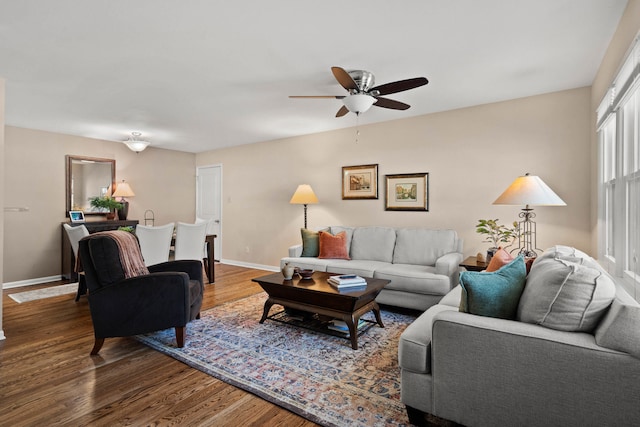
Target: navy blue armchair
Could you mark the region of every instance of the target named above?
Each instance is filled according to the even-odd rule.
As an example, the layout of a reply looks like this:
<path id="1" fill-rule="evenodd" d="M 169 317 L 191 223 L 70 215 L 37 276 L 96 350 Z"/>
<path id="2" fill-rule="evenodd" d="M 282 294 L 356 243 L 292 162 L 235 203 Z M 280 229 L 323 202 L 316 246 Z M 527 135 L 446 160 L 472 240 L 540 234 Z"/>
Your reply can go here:
<path id="1" fill-rule="evenodd" d="M 89 305 L 94 328 L 95 342 L 90 355 L 98 354 L 106 338 L 131 336 L 171 328 L 175 329 L 177 347 L 183 347 L 185 340 L 185 329 L 188 322 L 199 317 L 203 296 L 203 269 L 201 261 L 197 260 L 170 261 L 147 267 L 150 273 L 126 278 L 126 268 L 122 261 L 122 249 L 109 233 L 127 233 L 122 230 L 93 234 L 82 239 L 79 243 L 79 255 L 86 279 Z M 139 253 L 136 238 L 135 243 Z"/>

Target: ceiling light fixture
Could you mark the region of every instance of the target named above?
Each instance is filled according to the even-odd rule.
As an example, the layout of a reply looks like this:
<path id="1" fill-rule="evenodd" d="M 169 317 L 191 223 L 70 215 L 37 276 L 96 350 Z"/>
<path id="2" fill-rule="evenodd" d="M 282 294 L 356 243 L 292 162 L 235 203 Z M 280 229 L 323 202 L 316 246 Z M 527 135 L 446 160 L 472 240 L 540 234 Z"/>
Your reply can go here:
<path id="1" fill-rule="evenodd" d="M 125 141 L 123 141 L 131 151 L 138 153 L 144 150 L 150 143 L 147 141 L 141 138 L 142 133 L 138 132 L 132 132 L 132 137 L 130 137 Z"/>
<path id="2" fill-rule="evenodd" d="M 372 96 L 365 94 L 355 94 L 343 98 L 343 102 L 349 111 L 358 114 L 365 112 L 378 100 Z"/>

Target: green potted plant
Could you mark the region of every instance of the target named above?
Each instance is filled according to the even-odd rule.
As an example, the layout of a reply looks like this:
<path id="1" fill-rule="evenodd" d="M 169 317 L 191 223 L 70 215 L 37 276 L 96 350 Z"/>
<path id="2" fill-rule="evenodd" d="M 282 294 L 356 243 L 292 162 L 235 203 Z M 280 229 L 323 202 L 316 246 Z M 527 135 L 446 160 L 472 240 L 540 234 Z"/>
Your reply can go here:
<path id="1" fill-rule="evenodd" d="M 122 208 L 122 204 L 111 197 L 106 196 L 104 197 L 95 197 L 90 199 L 90 205 L 95 208 L 96 208 L 101 212 L 105 212 L 107 219 L 115 219 L 115 210 Z"/>
<path id="2" fill-rule="evenodd" d="M 479 219 L 476 228 L 476 232 L 485 236 L 484 242 L 492 243 L 492 245 L 487 251 L 487 257 L 486 262 L 489 263 L 494 253 L 498 250 L 499 246 L 506 248 L 512 245 L 518 236 L 518 223 L 514 221 L 511 227 L 498 224 L 499 219 Z M 509 243 L 506 245 L 499 245 L 502 243 Z"/>

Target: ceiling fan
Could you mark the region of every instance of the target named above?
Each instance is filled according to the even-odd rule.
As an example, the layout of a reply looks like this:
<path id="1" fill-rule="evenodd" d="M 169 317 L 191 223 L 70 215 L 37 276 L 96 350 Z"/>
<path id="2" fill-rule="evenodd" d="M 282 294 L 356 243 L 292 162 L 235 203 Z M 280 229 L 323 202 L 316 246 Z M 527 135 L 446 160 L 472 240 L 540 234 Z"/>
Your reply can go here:
<path id="1" fill-rule="evenodd" d="M 373 87 L 375 80 L 374 76 L 371 72 L 364 70 L 353 70 L 347 71 L 340 67 L 332 67 L 331 69 L 334 76 L 341 86 L 345 88 L 350 94 L 342 96 L 290 96 L 290 98 L 324 98 L 341 99 L 344 104 L 336 113 L 336 117 L 341 117 L 345 115 L 349 112 L 353 112 L 357 115 L 366 111 L 373 105 L 384 108 L 400 110 L 410 109 L 410 105 L 390 99 L 381 97 L 383 96 L 416 88 L 427 84 L 428 80 L 424 77 L 420 77 L 397 81 Z"/>

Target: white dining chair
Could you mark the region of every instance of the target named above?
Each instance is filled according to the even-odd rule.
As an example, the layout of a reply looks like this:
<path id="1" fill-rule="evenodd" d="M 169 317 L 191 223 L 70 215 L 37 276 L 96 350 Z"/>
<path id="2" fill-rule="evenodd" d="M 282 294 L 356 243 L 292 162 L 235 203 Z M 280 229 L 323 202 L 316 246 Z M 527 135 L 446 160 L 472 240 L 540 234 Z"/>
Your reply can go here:
<path id="1" fill-rule="evenodd" d="M 136 225 L 136 235 L 140 244 L 140 247 L 145 264 L 147 266 L 153 265 L 168 261 L 174 228 L 174 223 L 170 223 L 162 226 L 154 226 Z"/>
<path id="2" fill-rule="evenodd" d="M 193 224 L 178 222 L 176 226 L 175 251 L 175 260 L 184 260 L 182 259 L 199 260 L 202 262 L 203 256 L 203 249 L 205 242 L 207 222 L 204 222 Z"/>
<path id="3" fill-rule="evenodd" d="M 196 218 L 195 224 L 200 224 L 205 223 L 206 225 L 206 231 L 205 235 L 209 235 L 214 234 L 215 220 L 211 219 L 212 220 L 208 220 L 200 218 Z M 207 247 L 206 242 L 203 246 L 203 258 L 207 258 L 208 254 L 207 251 Z"/>
<path id="4" fill-rule="evenodd" d="M 83 224 L 75 226 L 72 226 L 68 224 L 62 224 L 65 230 L 67 235 L 74 255 L 75 261 L 77 264 L 79 242 L 82 238 L 87 236 L 90 234 L 87 228 Z M 78 273 L 78 289 L 75 301 L 79 300 L 81 295 L 86 294 L 86 289 L 85 278 L 83 273 Z"/>

